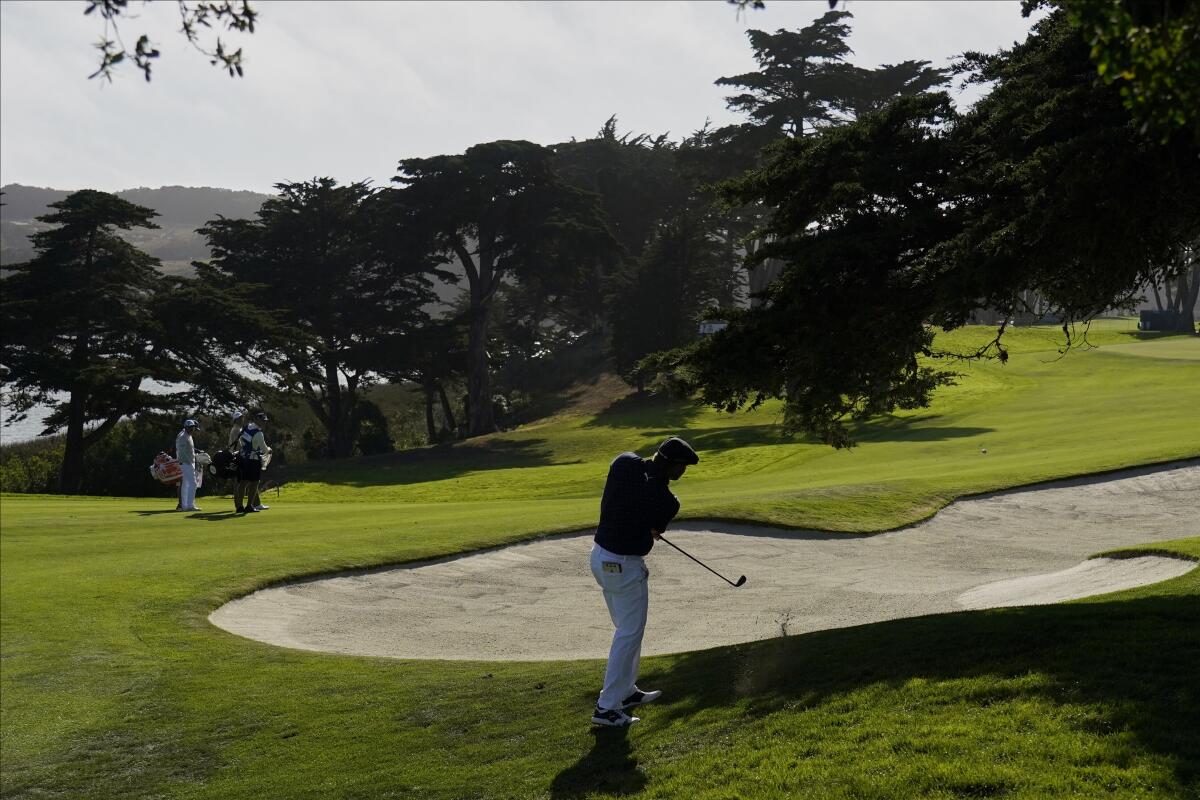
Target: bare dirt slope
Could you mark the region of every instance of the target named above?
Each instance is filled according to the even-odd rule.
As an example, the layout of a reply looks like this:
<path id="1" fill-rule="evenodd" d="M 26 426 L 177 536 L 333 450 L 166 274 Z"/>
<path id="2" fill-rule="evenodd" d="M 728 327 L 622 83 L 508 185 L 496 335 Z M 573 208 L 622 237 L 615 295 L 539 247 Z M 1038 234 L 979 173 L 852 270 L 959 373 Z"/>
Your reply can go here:
<path id="1" fill-rule="evenodd" d="M 1161 556 L 1082 563 L 1094 552 L 1200 534 L 1200 465 L 1171 468 L 1148 468 L 1100 478 L 1087 478 L 956 502 L 928 521 L 900 531 L 870 536 L 800 532 L 713 522 L 676 525 L 667 537 L 731 578 L 747 574 L 747 585 L 735 589 L 661 543 L 646 559 L 651 573 L 651 614 L 643 652 L 647 655 L 693 650 L 776 636 L 940 612 L 1073 599 L 1181 576 L 1197 564 Z M 286 647 L 365 655 L 431 659 L 527 660 L 604 658 L 612 631 L 602 597 L 588 570 L 590 530 L 436 562 L 319 579 L 260 591 L 218 609 L 209 619 L 233 633 Z"/>

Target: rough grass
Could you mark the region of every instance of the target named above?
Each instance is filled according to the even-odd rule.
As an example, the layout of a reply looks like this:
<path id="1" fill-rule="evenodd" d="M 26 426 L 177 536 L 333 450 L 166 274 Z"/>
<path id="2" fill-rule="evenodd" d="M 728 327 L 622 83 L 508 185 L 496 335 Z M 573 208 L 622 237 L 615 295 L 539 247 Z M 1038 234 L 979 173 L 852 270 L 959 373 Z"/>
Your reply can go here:
<path id="1" fill-rule="evenodd" d="M 3 797 L 356 798 L 561 798 L 625 796 L 719 798 L 1200 797 L 1200 577 L 1195 572 L 1163 584 L 1064 605 L 943 615 L 858 627 L 646 660 L 643 683 L 667 691 L 632 732 L 590 731 L 585 720 L 603 669 L 596 661 L 524 664 L 392 661 L 285 650 L 231 636 L 207 623 L 208 612 L 232 596 L 289 576 L 430 557 L 592 523 L 604 466 L 613 453 L 682 430 L 698 442 L 705 460 L 678 485 L 688 511 L 842 530 L 894 527 L 962 494 L 1080 472 L 1200 454 L 1195 423 L 1200 361 L 1105 352 L 1103 347 L 1048 364 L 1054 349 L 1017 353 L 1008 367 L 978 365 L 931 410 L 862 429 L 862 445 L 846 453 L 778 439 L 763 416 L 720 417 L 679 403 L 633 401 L 583 417 L 564 417 L 467 447 L 396 459 L 386 481 L 376 465 L 349 464 L 305 484 L 285 486 L 270 513 L 234 519 L 211 497 L 200 515 L 170 514 L 173 499 L 68 499 L 7 495 L 0 499 L 0 790 Z M 1147 548 L 1198 559 L 1200 537 Z M 1171 348 L 1200 347 L 1193 338 Z"/>

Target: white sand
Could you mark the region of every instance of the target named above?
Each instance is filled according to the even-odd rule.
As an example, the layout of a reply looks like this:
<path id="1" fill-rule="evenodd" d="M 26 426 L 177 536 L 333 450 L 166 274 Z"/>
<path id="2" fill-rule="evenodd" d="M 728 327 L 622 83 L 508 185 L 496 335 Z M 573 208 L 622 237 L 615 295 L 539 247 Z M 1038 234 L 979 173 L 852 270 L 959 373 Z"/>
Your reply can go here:
<path id="1" fill-rule="evenodd" d="M 1181 575 L 1196 566 L 1195 562 L 1159 557 L 1085 560 L 1094 552 L 1200 534 L 1200 465 L 1135 470 L 1103 479 L 1076 479 L 1029 490 L 1008 492 L 956 502 L 928 521 L 900 531 L 871 536 L 789 531 L 717 522 L 679 524 L 666 536 L 732 579 L 747 574 L 747 585 L 734 589 L 662 543 L 646 559 L 652 574 L 650 616 L 643 653 L 647 655 L 686 651 L 777 636 L 957 610 L 1060 601 L 1125 589 Z M 588 566 L 590 530 L 451 559 L 312 580 L 264 590 L 225 605 L 210 616 L 211 622 L 236 634 L 286 647 L 353 654 L 428 659 L 528 660 L 603 658 L 613 630 Z"/>
<path id="2" fill-rule="evenodd" d="M 1196 562 L 1160 556 L 1141 556 L 1133 558 L 1098 558 L 1089 560 L 1069 569 L 1053 573 L 999 581 L 974 588 L 956 598 L 958 605 L 967 609 L 980 609 L 1007 606 L 1041 605 L 1118 591 L 1158 582 L 1183 575 L 1196 567 Z"/>

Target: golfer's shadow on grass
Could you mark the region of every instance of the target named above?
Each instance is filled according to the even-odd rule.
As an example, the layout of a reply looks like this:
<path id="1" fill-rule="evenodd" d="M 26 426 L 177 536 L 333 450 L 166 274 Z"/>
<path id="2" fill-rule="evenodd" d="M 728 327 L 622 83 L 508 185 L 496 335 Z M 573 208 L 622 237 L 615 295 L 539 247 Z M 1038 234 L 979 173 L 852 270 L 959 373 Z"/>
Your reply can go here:
<path id="1" fill-rule="evenodd" d="M 188 519 L 197 519 L 207 521 L 220 521 L 239 518 L 241 516 L 232 509 L 226 511 L 206 512 L 182 512 L 172 509 L 167 510 L 144 510 L 131 512 L 143 517 L 160 515 L 165 514 L 174 514 L 183 516 Z"/>
<path id="2" fill-rule="evenodd" d="M 554 779 L 550 788 L 550 796 L 556 800 L 567 800 L 591 795 L 622 796 L 637 792 L 644 788 L 647 781 L 631 751 L 627 728 L 594 727 L 591 731 L 593 742 L 591 749 L 576 763 L 560 772 Z"/>

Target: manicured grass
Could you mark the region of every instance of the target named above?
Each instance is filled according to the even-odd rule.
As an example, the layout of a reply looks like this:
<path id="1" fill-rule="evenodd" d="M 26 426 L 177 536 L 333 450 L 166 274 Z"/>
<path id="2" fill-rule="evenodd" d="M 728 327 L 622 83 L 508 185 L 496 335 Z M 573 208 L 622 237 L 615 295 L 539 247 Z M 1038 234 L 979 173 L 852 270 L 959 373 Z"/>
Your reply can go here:
<path id="1" fill-rule="evenodd" d="M 700 451 L 703 461 L 678 485 L 685 515 L 744 519 L 778 525 L 850 531 L 875 531 L 923 519 L 956 497 L 1073 475 L 1200 455 L 1200 430 L 1193 410 L 1200 407 L 1200 337 L 1137 333 L 1134 321 L 1105 320 L 1094 324 L 1087 340 L 1100 346 L 1059 356 L 1061 333 L 1055 328 L 1019 328 L 1005 337 L 1013 355 L 1006 366 L 995 362 L 956 364 L 960 383 L 941 391 L 930 410 L 900 414 L 857 427 L 858 446 L 841 452 L 819 444 L 785 439 L 778 430 L 779 404 L 732 415 L 665 399 L 626 397 L 598 415 L 561 418 L 449 448 L 440 448 L 293 471 L 283 495 L 294 501 L 441 502 L 447 500 L 525 501 L 548 498 L 594 499 L 602 486 L 606 463 L 620 450 L 650 451 L 668 434 L 682 435 Z M 990 328 L 965 328 L 946 337 L 945 349 L 967 353 L 992 336 Z M 1145 348 L 1166 356 L 1130 357 L 1131 348 Z"/>
<path id="2" fill-rule="evenodd" d="M 677 488 L 687 511 L 845 530 L 882 529 L 927 514 L 956 495 L 1076 473 L 1200 454 L 1194 409 L 1200 406 L 1200 362 L 1092 350 L 1057 361 L 1052 348 L 1017 351 L 1008 366 L 976 365 L 929 410 L 862 429 L 862 445 L 845 453 L 777 439 L 766 413 L 724 417 L 677 403 L 625 401 L 598 416 L 561 418 L 460 448 L 343 467 L 301 485 L 286 485 L 269 513 L 236 520 L 222 511 L 223 499 L 203 498 L 204 515 L 165 514 L 169 499 L 67 499 L 5 495 L 0 502 L 0 762 L 3 797 L 372 798 L 643 797 L 1200 797 L 1200 699 L 1194 670 L 1200 659 L 1200 576 L 1195 572 L 1163 584 L 1066 605 L 925 617 L 646 660 L 643 681 L 668 693 L 631 733 L 589 731 L 585 720 L 603 671 L 600 662 L 515 664 L 393 661 L 289 651 L 238 638 L 210 626 L 206 615 L 222 601 L 283 577 L 423 558 L 592 523 L 605 464 L 620 448 L 645 448 L 669 432 L 686 431 L 705 457 Z M 1152 547 L 1198 559 L 1200 537 Z"/>

